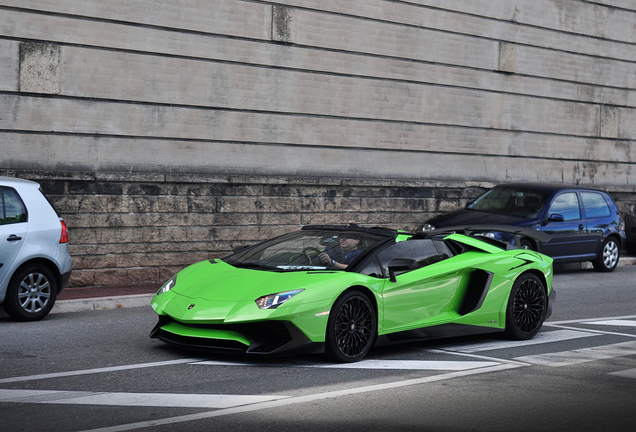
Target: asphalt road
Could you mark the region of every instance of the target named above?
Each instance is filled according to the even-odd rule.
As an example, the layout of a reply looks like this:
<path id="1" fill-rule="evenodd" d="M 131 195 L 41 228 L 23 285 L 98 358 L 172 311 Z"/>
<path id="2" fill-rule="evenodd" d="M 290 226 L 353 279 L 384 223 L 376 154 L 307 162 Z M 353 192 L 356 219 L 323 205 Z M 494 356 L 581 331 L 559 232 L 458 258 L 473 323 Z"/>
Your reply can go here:
<path id="1" fill-rule="evenodd" d="M 7 432 L 118 430 L 167 431 L 374 431 L 378 430 L 433 431 L 634 431 L 636 413 L 636 265 L 605 274 L 584 270 L 557 272 L 554 282 L 558 297 L 554 314 L 534 340 L 525 343 L 511 342 L 495 335 L 414 343 L 373 350 L 366 361 L 347 366 L 330 364 L 318 355 L 277 359 L 204 356 L 172 349 L 147 335 L 156 322 L 151 307 L 142 307 L 54 314 L 37 323 L 16 323 L 0 317 L 0 429 Z"/>

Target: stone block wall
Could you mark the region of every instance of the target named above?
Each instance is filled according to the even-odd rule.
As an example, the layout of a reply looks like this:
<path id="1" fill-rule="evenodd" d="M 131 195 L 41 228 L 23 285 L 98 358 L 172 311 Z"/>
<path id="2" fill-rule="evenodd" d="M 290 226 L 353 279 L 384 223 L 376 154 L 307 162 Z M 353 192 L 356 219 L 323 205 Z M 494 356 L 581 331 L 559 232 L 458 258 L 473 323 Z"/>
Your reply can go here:
<path id="1" fill-rule="evenodd" d="M 297 229 L 302 225 L 354 223 L 365 226 L 382 226 L 413 231 L 432 216 L 464 205 L 494 185 L 487 182 L 473 183 L 389 180 L 305 178 L 301 177 L 174 175 L 75 172 L 62 178 L 54 172 L 4 172 L 0 171 L 0 175 L 13 175 L 39 182 L 44 192 L 69 226 L 70 249 L 74 268 L 70 286 L 121 285 L 159 283 L 189 264 L 205 259 L 222 257 L 230 253 L 234 247 L 250 244 Z"/>
<path id="2" fill-rule="evenodd" d="M 0 173 L 39 180 L 70 225 L 75 271 L 71 285 L 93 285 L 159 282 L 176 269 L 196 259 L 226 254 L 235 243 L 259 240 L 307 223 L 348 221 L 405 228 L 414 227 L 431 215 L 458 207 L 490 185 L 502 182 L 539 181 L 592 185 L 610 190 L 623 210 L 634 210 L 636 185 L 636 74 L 636 5 L 630 0 L 274 0 L 0 0 Z"/>

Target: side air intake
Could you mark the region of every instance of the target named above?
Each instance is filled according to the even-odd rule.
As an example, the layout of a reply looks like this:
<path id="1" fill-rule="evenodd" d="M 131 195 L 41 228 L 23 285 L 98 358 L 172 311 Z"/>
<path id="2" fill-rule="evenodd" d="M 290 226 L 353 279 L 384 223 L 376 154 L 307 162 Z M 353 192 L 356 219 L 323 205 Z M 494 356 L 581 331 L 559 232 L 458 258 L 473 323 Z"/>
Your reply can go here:
<path id="1" fill-rule="evenodd" d="M 483 270 L 474 270 L 469 277 L 469 281 L 465 297 L 458 313 L 463 316 L 480 308 L 484 300 L 487 293 L 494 274 Z"/>

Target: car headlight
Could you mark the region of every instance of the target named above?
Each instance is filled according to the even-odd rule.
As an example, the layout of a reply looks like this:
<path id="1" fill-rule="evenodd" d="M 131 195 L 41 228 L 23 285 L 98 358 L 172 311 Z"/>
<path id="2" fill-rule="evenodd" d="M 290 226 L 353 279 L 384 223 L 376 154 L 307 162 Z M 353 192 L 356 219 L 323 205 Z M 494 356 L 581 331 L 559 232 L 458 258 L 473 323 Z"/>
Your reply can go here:
<path id="1" fill-rule="evenodd" d="M 165 283 L 163 285 L 157 292 L 156 295 L 159 295 L 166 292 L 170 291 L 176 284 L 177 275 L 175 275 L 172 277 Z"/>
<path id="2" fill-rule="evenodd" d="M 434 231 L 436 228 L 436 227 L 432 225 L 427 223 L 422 226 L 422 231 L 426 232 L 430 231 Z"/>
<path id="3" fill-rule="evenodd" d="M 276 308 L 291 298 L 304 290 L 304 289 L 295 290 L 289 291 L 263 296 L 255 300 L 257 306 L 261 309 L 274 309 Z"/>

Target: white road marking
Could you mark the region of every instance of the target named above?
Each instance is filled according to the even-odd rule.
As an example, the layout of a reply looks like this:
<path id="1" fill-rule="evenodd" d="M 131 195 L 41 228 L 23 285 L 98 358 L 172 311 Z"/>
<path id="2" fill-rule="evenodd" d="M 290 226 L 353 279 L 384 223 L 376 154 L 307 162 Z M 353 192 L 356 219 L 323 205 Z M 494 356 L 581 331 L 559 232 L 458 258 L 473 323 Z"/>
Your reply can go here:
<path id="1" fill-rule="evenodd" d="M 380 370 L 414 370 L 451 371 L 459 371 L 499 365 L 502 362 L 496 361 L 435 361 L 413 360 L 375 360 L 371 359 L 352 363 L 319 364 L 285 363 L 284 365 L 276 364 L 277 367 L 304 367 L 334 369 L 357 369 Z M 262 364 L 230 362 L 222 361 L 199 361 L 191 364 L 197 365 L 218 366 L 242 366 L 253 367 L 263 366 Z"/>
<path id="2" fill-rule="evenodd" d="M 35 380 L 55 378 L 72 376 L 120 371 L 125 370 L 164 366 L 177 364 L 188 363 L 199 360 L 195 358 L 186 358 L 184 359 L 147 363 L 108 367 L 82 370 L 43 374 L 18 377 L 13 377 L 0 379 L 0 384 Z"/>
<path id="3" fill-rule="evenodd" d="M 364 360 L 356 363 L 340 364 L 318 365 L 313 367 L 327 368 L 358 369 L 393 370 L 431 370 L 435 371 L 444 370 L 451 370 L 458 371 L 474 369 L 478 368 L 495 366 L 501 364 L 500 362 L 468 361 L 429 361 L 407 360 Z"/>
<path id="4" fill-rule="evenodd" d="M 549 321 L 544 323 L 544 325 L 557 325 L 568 324 L 587 323 L 596 321 L 615 320 L 621 320 L 625 319 L 628 320 L 632 319 L 636 319 L 636 315 L 628 315 L 630 316 L 607 317 L 590 318 L 582 319 L 571 320 L 559 321 Z"/>
<path id="5" fill-rule="evenodd" d="M 0 389 L 0 402 L 54 404 L 89 405 L 114 406 L 131 406 L 164 407 L 221 409 L 281 399 L 290 396 L 268 395 L 226 395 L 192 394 L 140 393 L 85 392 L 63 391 L 21 390 Z"/>
<path id="6" fill-rule="evenodd" d="M 636 321 L 628 320 L 608 320 L 604 321 L 600 321 L 586 322 L 586 324 L 602 325 L 613 326 L 617 326 L 636 327 Z"/>
<path id="7" fill-rule="evenodd" d="M 519 357 L 515 358 L 515 360 L 527 363 L 544 366 L 559 367 L 623 356 L 636 355 L 636 341 L 621 343 L 567 351 Z"/>
<path id="8" fill-rule="evenodd" d="M 242 406 L 194 414 L 133 423 L 95 429 L 89 432 L 117 432 L 185 422 L 259 410 L 274 408 L 338 397 L 364 393 L 424 384 L 479 374 L 502 371 L 522 367 L 519 365 L 503 364 L 495 366 L 464 371 L 458 371 L 421 378 L 380 384 L 309 395 L 288 398 Z"/>
<path id="9" fill-rule="evenodd" d="M 608 375 L 612 375 L 636 379 L 636 369 L 629 369 L 627 370 L 611 373 Z"/>
<path id="10" fill-rule="evenodd" d="M 613 332 L 600 330 L 588 329 L 580 329 L 580 328 L 554 324 L 550 327 L 574 331 L 582 331 L 599 335 L 611 335 L 632 338 L 636 338 L 636 334 L 623 333 L 617 332 Z M 592 322 L 584 322 L 583 324 L 592 324 Z"/>
<path id="11" fill-rule="evenodd" d="M 94 432 L 111 432 L 131 430 L 156 426 L 181 423 L 195 420 L 280 407 L 349 395 L 430 383 L 479 374 L 502 371 L 535 364 L 547 364 L 551 366 L 562 366 L 588 361 L 636 354 L 636 341 L 599 347 L 562 352 L 558 358 L 550 360 L 547 355 L 521 357 L 514 359 L 525 363 L 514 363 L 508 360 L 495 359 L 491 362 L 440 362 L 437 366 L 428 361 L 428 367 L 458 367 L 457 371 L 420 378 L 296 397 L 282 396 L 259 396 L 273 399 L 231 406 L 201 413 L 120 425 L 91 430 Z M 67 400 L 73 403 L 94 403 L 120 405 L 112 402 L 120 395 L 126 395 L 129 406 L 139 406 L 135 404 L 159 403 L 167 397 L 175 395 L 157 394 L 105 393 L 46 391 L 34 390 L 32 394 L 25 393 L 9 395 L 3 392 L 15 390 L 0 390 L 0 394 L 7 398 L 6 402 L 17 402 L 20 397 L 32 403 L 65 403 L 59 401 Z M 545 332 L 541 333 L 531 341 L 475 344 L 449 347 L 459 355 L 482 351 L 585 337 L 601 334 L 615 334 L 610 332 L 603 332 L 570 328 L 570 329 Z M 0 383 L 15 382 L 152 367 L 183 363 L 202 364 L 207 363 L 193 358 L 170 361 L 111 367 L 0 379 Z M 560 327 L 558 324 L 573 323 L 590 323 L 601 321 L 624 320 L 636 319 L 636 315 L 623 317 L 602 318 L 545 323 L 546 326 Z M 254 396 L 220 395 L 176 395 L 196 398 L 201 398 L 199 403 L 221 403 L 221 398 L 249 398 Z M 636 368 L 611 374 L 636 379 Z M 473 368 L 467 370 L 458 365 L 453 366 L 452 363 L 472 363 Z M 268 364 L 244 363 L 251 366 L 268 366 Z M 238 365 L 233 362 L 215 362 L 219 364 Z M 605 351 L 593 355 L 594 350 Z M 416 368 L 424 366 L 426 362 L 420 364 Z M 298 367 L 313 366 L 299 364 Z M 281 367 L 280 363 L 271 366 Z M 498 360 L 505 364 L 497 364 Z M 230 399 L 224 402 L 230 404 Z"/>
<path id="12" fill-rule="evenodd" d="M 525 346 L 556 342 L 586 337 L 597 336 L 598 334 L 584 330 L 561 330 L 541 332 L 536 335 L 533 339 L 524 341 L 504 341 L 496 342 L 490 341 L 471 344 L 459 345 L 445 345 L 439 347 L 445 350 L 454 351 L 462 353 L 471 353 L 490 350 L 507 349 Z"/>

